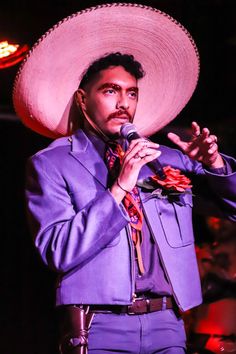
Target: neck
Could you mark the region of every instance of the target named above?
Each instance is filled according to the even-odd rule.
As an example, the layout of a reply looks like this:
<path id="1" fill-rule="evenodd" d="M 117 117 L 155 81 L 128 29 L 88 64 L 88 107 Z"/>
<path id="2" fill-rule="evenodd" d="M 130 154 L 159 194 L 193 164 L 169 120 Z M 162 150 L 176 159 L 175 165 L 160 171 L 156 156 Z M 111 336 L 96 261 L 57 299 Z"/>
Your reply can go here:
<path id="1" fill-rule="evenodd" d="M 97 135 L 101 137 L 104 141 L 108 141 L 109 139 L 106 135 L 106 134 L 102 132 L 102 131 L 91 119 L 83 110 L 84 118 L 85 118 L 84 122 L 84 126 L 85 130 L 89 131 L 90 132 L 94 135 Z"/>

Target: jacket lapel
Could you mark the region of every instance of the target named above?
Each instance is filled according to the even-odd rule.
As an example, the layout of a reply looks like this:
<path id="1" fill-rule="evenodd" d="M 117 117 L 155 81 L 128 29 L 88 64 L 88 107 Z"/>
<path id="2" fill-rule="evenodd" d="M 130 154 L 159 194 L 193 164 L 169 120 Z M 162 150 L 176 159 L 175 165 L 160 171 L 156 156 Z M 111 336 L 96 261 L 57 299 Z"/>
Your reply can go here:
<path id="1" fill-rule="evenodd" d="M 87 137 L 85 133 L 81 130 L 78 130 L 75 134 L 71 136 L 72 142 L 71 140 L 72 148 L 70 154 L 82 165 L 104 186 L 107 187 L 107 183 L 108 171 L 104 161 L 103 160 L 92 143 Z"/>
<path id="2" fill-rule="evenodd" d="M 70 153 L 73 157 L 91 173 L 103 186 L 107 187 L 108 171 L 104 161 L 103 160 L 92 143 L 81 129 L 78 129 L 71 137 L 72 141 L 71 143 L 72 149 Z M 154 174 L 146 164 L 140 171 L 138 179 L 144 179 Z M 161 154 L 160 161 L 163 157 Z"/>

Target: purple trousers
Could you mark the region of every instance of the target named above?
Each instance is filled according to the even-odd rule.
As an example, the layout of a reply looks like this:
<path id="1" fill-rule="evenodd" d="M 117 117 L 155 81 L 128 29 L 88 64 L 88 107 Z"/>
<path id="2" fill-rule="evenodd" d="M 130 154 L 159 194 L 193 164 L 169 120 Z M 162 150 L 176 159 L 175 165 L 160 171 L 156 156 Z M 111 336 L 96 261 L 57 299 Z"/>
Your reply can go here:
<path id="1" fill-rule="evenodd" d="M 96 313 L 93 320 L 89 335 L 89 354 L 121 353 L 138 354 L 152 354 L 156 353 L 175 354 L 185 353 L 185 347 L 186 338 L 183 320 L 175 315 L 174 310 L 165 310 L 141 315 L 113 314 Z"/>

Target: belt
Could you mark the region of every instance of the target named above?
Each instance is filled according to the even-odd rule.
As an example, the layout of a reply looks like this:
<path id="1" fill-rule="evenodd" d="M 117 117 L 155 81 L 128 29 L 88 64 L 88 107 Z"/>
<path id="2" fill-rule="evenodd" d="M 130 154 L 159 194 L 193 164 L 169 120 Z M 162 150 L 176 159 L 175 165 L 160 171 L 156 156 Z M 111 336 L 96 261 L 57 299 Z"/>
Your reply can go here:
<path id="1" fill-rule="evenodd" d="M 123 313 L 131 315 L 138 315 L 169 309 L 175 308 L 174 307 L 174 302 L 172 298 L 173 297 L 165 297 L 161 298 L 144 298 L 146 299 L 140 298 L 136 298 L 134 302 L 130 305 L 126 305 L 122 306 L 118 305 L 90 305 L 90 311 L 96 313 L 112 313 L 121 314 Z"/>

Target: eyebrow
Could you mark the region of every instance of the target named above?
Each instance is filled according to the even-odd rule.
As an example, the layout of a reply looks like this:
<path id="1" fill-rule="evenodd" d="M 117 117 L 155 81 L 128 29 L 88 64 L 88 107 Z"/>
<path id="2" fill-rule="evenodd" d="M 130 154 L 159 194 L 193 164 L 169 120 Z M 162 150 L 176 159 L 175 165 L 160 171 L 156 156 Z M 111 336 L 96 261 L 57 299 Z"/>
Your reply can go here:
<path id="1" fill-rule="evenodd" d="M 114 83 L 108 83 L 110 82 L 106 83 L 105 83 L 98 88 L 99 91 L 104 89 L 105 88 L 112 88 L 118 91 L 121 91 L 121 86 Z M 138 87 L 131 87 L 126 90 L 127 91 L 133 91 L 137 93 L 138 93 Z"/>

